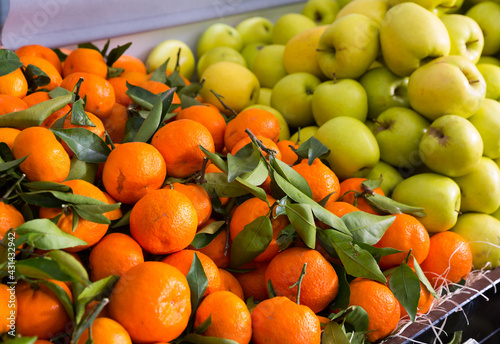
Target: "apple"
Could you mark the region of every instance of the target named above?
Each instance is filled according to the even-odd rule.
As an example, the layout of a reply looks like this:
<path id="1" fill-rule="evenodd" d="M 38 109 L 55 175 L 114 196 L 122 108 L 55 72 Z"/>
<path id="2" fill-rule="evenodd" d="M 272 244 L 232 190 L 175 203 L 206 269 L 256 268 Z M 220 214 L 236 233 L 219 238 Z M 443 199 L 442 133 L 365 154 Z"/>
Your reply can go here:
<path id="1" fill-rule="evenodd" d="M 248 106 L 256 103 L 259 95 L 260 87 L 259 81 L 253 73 L 243 66 L 237 63 L 230 61 L 223 61 L 210 65 L 204 72 L 199 79 L 203 84 L 200 93 L 204 101 L 214 105 L 224 112 L 227 113 L 223 106 L 211 90 L 222 96 L 224 103 L 238 113 L 243 109 Z"/>
<path id="2" fill-rule="evenodd" d="M 253 70 L 253 64 L 258 53 L 265 45 L 266 44 L 258 43 L 251 43 L 243 47 L 241 54 L 245 59 L 247 66 L 248 70 Z"/>
<path id="3" fill-rule="evenodd" d="M 476 4 L 466 11 L 465 15 L 475 20 L 481 28 L 484 35 L 484 42 L 483 55 L 491 56 L 497 54 L 500 50 L 500 4 L 492 1 L 484 1 Z"/>
<path id="4" fill-rule="evenodd" d="M 260 90 L 257 102 L 257 104 L 265 105 L 271 107 L 271 101 L 272 89 L 268 88 L 261 87 Z"/>
<path id="5" fill-rule="evenodd" d="M 468 119 L 478 131 L 481 136 L 483 143 L 483 155 L 493 159 L 499 159 L 500 157 L 500 102 L 490 99 L 485 99 L 484 103 L 476 113 Z"/>
<path id="6" fill-rule="evenodd" d="M 270 106 L 262 104 L 253 104 L 244 109 L 255 108 L 257 108 L 266 110 L 270 112 L 277 118 L 280 125 L 280 131 L 279 140 L 288 140 L 290 137 L 290 130 L 288 124 L 283 116 L 279 111 L 275 109 Z"/>
<path id="7" fill-rule="evenodd" d="M 486 93 L 485 97 L 491 99 L 495 100 L 500 101 L 500 66 L 492 64 L 484 63 L 479 63 L 475 65 L 479 71 L 485 79 L 486 87 Z"/>
<path id="8" fill-rule="evenodd" d="M 328 27 L 328 25 L 321 25 L 301 32 L 297 34 L 289 40 L 285 46 L 285 52 L 284 50 L 283 60 L 287 74 L 290 74 L 298 72 L 305 72 L 310 73 L 321 79 L 326 79 L 319 65 L 317 58 L 317 47 L 321 36 Z"/>
<path id="9" fill-rule="evenodd" d="M 340 116 L 331 119 L 318 128 L 318 130 L 314 136 L 332 151 L 326 158 L 331 168 L 340 180 L 353 177 L 362 170 L 368 170 L 374 167 L 379 160 L 380 156 L 379 148 L 375 137 L 365 124 L 357 119 L 345 116 Z"/>
<path id="10" fill-rule="evenodd" d="M 491 159 L 486 157 L 481 157 L 480 161 L 472 171 L 460 177 L 452 178 L 459 186 L 461 190 L 461 206 L 460 210 L 462 213 L 469 212 L 491 213 L 500 207 L 500 169 L 496 163 Z"/>
<path id="11" fill-rule="evenodd" d="M 358 81 L 351 79 L 341 79 L 339 80 L 331 80 L 323 82 L 315 89 L 311 102 L 313 115 L 317 125 L 320 126 L 332 118 L 340 116 L 347 116 L 355 118 L 363 122 L 366 120 L 368 111 L 368 104 L 366 91 Z"/>
<path id="12" fill-rule="evenodd" d="M 261 87 L 273 88 L 277 82 L 287 75 L 284 64 L 283 57 L 285 45 L 271 44 L 263 47 L 259 51 L 255 57 L 252 70 L 253 72 L 259 80 Z"/>
<path id="13" fill-rule="evenodd" d="M 353 13 L 345 16 L 334 21 L 324 32 L 320 38 L 317 57 L 319 65 L 324 74 L 329 78 L 349 78 L 356 79 L 365 73 L 377 57 L 379 51 L 378 28 L 374 21 L 364 15 Z"/>
<path id="14" fill-rule="evenodd" d="M 382 178 L 382 182 L 380 186 L 386 196 L 390 197 L 395 187 L 404 179 L 400 172 L 394 167 L 380 160 L 374 167 L 368 170 L 363 170 L 355 174 L 355 177 L 359 177 L 369 179 L 377 179 Z"/>
<path id="15" fill-rule="evenodd" d="M 239 52 L 243 47 L 243 41 L 241 36 L 239 32 L 233 27 L 227 24 L 223 23 L 214 23 L 206 28 L 202 33 L 197 42 L 197 46 L 196 53 L 198 59 L 205 53 L 213 48 L 223 46 L 231 47 L 232 48 Z"/>
<path id="16" fill-rule="evenodd" d="M 488 214 L 474 213 L 467 213 L 459 216 L 456 224 L 451 230 L 459 234 L 468 241 L 473 255 L 473 269 L 492 269 L 500 266 L 500 220 Z"/>
<path id="17" fill-rule="evenodd" d="M 401 77 L 393 73 L 386 66 L 381 66 L 369 70 L 361 77 L 359 81 L 364 88 L 367 94 L 368 106 L 368 118 L 375 119 L 384 111 L 393 107 L 410 107 L 408 96 L 408 77 Z"/>
<path id="18" fill-rule="evenodd" d="M 459 213 L 461 196 L 459 187 L 453 179 L 443 175 L 435 173 L 423 173 L 410 176 L 399 183 L 394 189 L 391 198 L 398 202 L 412 206 L 423 208 L 426 216 L 418 218 L 430 234 L 433 233 L 445 231 L 451 228 L 455 225 Z"/>
<path id="19" fill-rule="evenodd" d="M 485 98 L 486 90 L 486 82 L 476 66 L 465 57 L 453 55 L 438 58 L 419 68 L 411 74 L 408 84 L 408 94 L 411 107 L 419 113 L 429 119 L 433 120 L 444 114 L 452 114 L 467 118 L 473 115 L 481 106 Z"/>
<path id="20" fill-rule="evenodd" d="M 341 9 L 337 15 L 337 19 L 352 13 L 364 14 L 371 19 L 380 27 L 382 21 L 385 16 L 388 9 L 388 0 L 353 0 L 347 4 Z"/>
<path id="21" fill-rule="evenodd" d="M 197 64 L 197 74 L 198 76 L 202 75 L 206 68 L 211 65 L 218 62 L 225 61 L 231 61 L 239 64 L 247 68 L 247 64 L 245 59 L 239 52 L 234 49 L 230 47 L 216 47 L 211 49 L 201 56 Z"/>
<path id="22" fill-rule="evenodd" d="M 471 18 L 461 14 L 450 14 L 439 17 L 447 29 L 450 37 L 450 55 L 458 55 L 463 56 L 470 60 L 472 63 L 476 64 L 481 56 L 484 45 L 484 36 L 478 24 Z"/>
<path id="23" fill-rule="evenodd" d="M 419 154 L 419 145 L 423 136 L 430 124 L 426 119 L 416 112 L 410 109 L 401 107 L 393 107 L 384 111 L 377 117 L 373 131 L 379 146 L 381 160 L 396 167 L 407 168 L 413 168 L 422 164 Z"/>
<path id="24" fill-rule="evenodd" d="M 484 64 L 482 63 L 488 64 L 492 64 L 498 66 L 500 66 L 500 60 L 497 58 L 490 56 L 488 56 L 482 55 L 477 63 L 478 64 Z"/>
<path id="25" fill-rule="evenodd" d="M 483 142 L 478 131 L 471 122 L 461 116 L 453 115 L 445 115 L 433 121 L 426 132 L 421 139 L 419 147 L 419 155 L 423 162 L 432 170 L 437 173 L 452 177 L 457 177 L 462 176 L 472 171 L 479 162 L 483 153 Z"/>
<path id="26" fill-rule="evenodd" d="M 492 216 L 498 220 L 500 220 L 500 206 L 497 210 L 490 214 Z"/>
<path id="27" fill-rule="evenodd" d="M 285 45 L 292 37 L 301 32 L 306 30 L 317 26 L 315 22 L 311 19 L 303 14 L 297 13 L 286 13 L 281 16 L 275 21 L 272 33 L 271 44 L 280 44 Z"/>
<path id="28" fill-rule="evenodd" d="M 386 65 L 392 72 L 400 76 L 408 76 L 420 66 L 430 60 L 441 56 L 448 55 L 450 48 L 450 38 L 446 27 L 436 15 L 417 4 L 412 2 L 405 2 L 396 5 L 388 10 L 380 27 L 380 41 L 382 54 Z"/>
<path id="29" fill-rule="evenodd" d="M 448 10 L 455 8 L 457 0 L 413 0 L 413 2 L 424 8 L 429 11 L 435 14 L 443 13 Z M 389 0 L 387 4 L 391 7 L 404 2 L 407 0 Z"/>
<path id="30" fill-rule="evenodd" d="M 168 60 L 167 69 L 170 70 L 174 70 L 177 62 L 177 58 L 179 57 L 179 73 L 188 79 L 192 79 L 195 69 L 195 59 L 192 51 L 190 47 L 182 41 L 173 39 L 169 39 L 164 41 L 156 46 L 148 55 L 146 62 L 146 67 L 148 72 L 152 72 Z M 180 48 L 180 54 L 178 53 Z"/>
<path id="31" fill-rule="evenodd" d="M 302 14 L 314 21 L 318 25 L 327 25 L 332 23 L 335 19 L 340 8 L 339 3 L 335 0 L 307 0 L 302 10 Z"/>
<path id="32" fill-rule="evenodd" d="M 319 128 L 318 126 L 314 125 L 312 126 L 308 126 L 301 128 L 299 127 L 297 131 L 290 136 L 289 140 L 293 142 L 300 142 L 298 143 L 304 142 L 316 134 Z"/>
<path id="33" fill-rule="evenodd" d="M 274 24 L 268 19 L 264 17 L 259 16 L 255 16 L 243 20 L 236 25 L 235 28 L 239 33 L 241 37 L 244 46 L 253 43 L 271 44 L 271 40 L 272 32 Z"/>
<path id="34" fill-rule="evenodd" d="M 322 81 L 312 74 L 302 72 L 287 75 L 277 82 L 273 89 L 271 97 L 271 106 L 279 111 L 285 118 L 289 126 L 296 128 L 315 124 L 314 118 L 312 112 L 311 99 L 316 88 Z"/>

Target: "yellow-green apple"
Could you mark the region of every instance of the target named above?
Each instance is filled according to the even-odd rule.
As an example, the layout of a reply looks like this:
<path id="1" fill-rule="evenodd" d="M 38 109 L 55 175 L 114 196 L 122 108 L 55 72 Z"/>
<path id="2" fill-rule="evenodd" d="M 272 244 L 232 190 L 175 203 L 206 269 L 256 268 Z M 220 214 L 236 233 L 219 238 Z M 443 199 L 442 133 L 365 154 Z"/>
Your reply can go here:
<path id="1" fill-rule="evenodd" d="M 489 214 L 493 212 L 500 207 L 500 169 L 496 163 L 491 159 L 483 156 L 480 161 L 472 171 L 460 177 L 453 178 L 459 186 L 461 190 L 461 206 L 460 210 L 462 213 L 471 212 L 477 212 Z"/>
<path id="2" fill-rule="evenodd" d="M 486 93 L 485 97 L 491 99 L 499 101 L 500 99 L 500 66 L 492 64 L 484 63 L 479 63 L 475 65 L 485 80 L 486 86 Z"/>
<path id="3" fill-rule="evenodd" d="M 277 82 L 287 75 L 283 61 L 283 57 L 285 46 L 277 44 L 270 44 L 263 47 L 259 51 L 255 57 L 252 70 L 253 72 L 259 80 L 261 87 L 273 88 Z"/>
<path id="4" fill-rule="evenodd" d="M 484 1 L 476 4 L 466 11 L 465 15 L 475 20 L 481 28 L 484 35 L 484 42 L 483 55 L 491 56 L 497 54 L 500 50 L 500 4 L 493 1 Z"/>
<path id="5" fill-rule="evenodd" d="M 347 4 L 341 9 L 337 15 L 337 19 L 346 15 L 354 13 L 363 14 L 372 19 L 379 27 L 382 21 L 386 14 L 388 7 L 388 0 L 353 0 Z"/>
<path id="6" fill-rule="evenodd" d="M 273 89 L 271 96 L 271 106 L 279 111 L 283 115 L 290 126 L 295 128 L 307 126 L 315 124 L 314 118 L 312 112 L 311 99 L 316 88 L 322 81 L 312 74 L 302 72 L 287 75 L 277 82 Z"/>
<path id="7" fill-rule="evenodd" d="M 197 63 L 197 74 L 198 76 L 202 75 L 206 68 L 211 65 L 218 62 L 225 61 L 231 61 L 239 64 L 247 68 L 247 64 L 245 59 L 239 52 L 234 49 L 230 47 L 223 47 L 216 47 L 208 51 L 200 57 Z"/>
<path id="8" fill-rule="evenodd" d="M 223 97 L 223 102 L 229 107 L 238 113 L 243 109 L 248 106 L 256 103 L 258 99 L 260 89 L 260 85 L 256 76 L 249 70 L 245 67 L 237 63 L 229 61 L 223 61 L 210 65 L 200 77 L 200 81 L 204 83 L 200 91 L 203 100 L 218 107 L 221 111 L 225 110 L 223 106 L 212 91 Z"/>
<path id="9" fill-rule="evenodd" d="M 373 168 L 379 160 L 380 156 L 379 148 L 376 140 L 373 134 L 364 123 L 354 118 L 345 116 L 340 116 L 331 119 L 318 128 L 318 130 L 314 136 L 327 147 L 331 150 L 330 154 L 326 158 L 331 168 L 340 180 L 348 178 L 354 177 L 356 173 Z"/>
<path id="10" fill-rule="evenodd" d="M 327 25 L 332 23 L 335 19 L 340 7 L 338 2 L 335 0 L 308 0 L 304 5 L 302 10 L 302 14 L 314 21 L 318 25 Z"/>
<path id="11" fill-rule="evenodd" d="M 473 269 L 492 269 L 500 266 L 500 220 L 488 214 L 474 213 L 467 213 L 459 216 L 456 224 L 451 230 L 457 233 L 466 239 L 469 243 L 473 256 Z"/>
<path id="12" fill-rule="evenodd" d="M 488 56 L 482 55 L 477 63 L 478 64 L 486 63 L 488 64 L 492 64 L 498 66 L 500 66 L 500 60 L 497 58 L 490 56 Z"/>
<path id="13" fill-rule="evenodd" d="M 255 58 L 260 50 L 265 46 L 265 44 L 259 43 L 250 43 L 252 44 L 245 45 L 241 51 L 241 55 L 245 58 L 247 64 L 247 68 L 248 68 L 253 71 L 253 65 Z"/>
<path id="14" fill-rule="evenodd" d="M 335 20 L 324 32 L 320 38 L 317 57 L 319 65 L 324 74 L 329 78 L 351 78 L 356 79 L 365 73 L 377 57 L 379 50 L 379 32 L 378 27 L 373 20 L 364 15 L 354 13 Z"/>
<path id="15" fill-rule="evenodd" d="M 379 145 L 381 160 L 396 167 L 407 168 L 413 168 L 422 164 L 419 154 L 419 145 L 423 136 L 430 124 L 425 118 L 416 112 L 410 109 L 401 107 L 393 107 L 384 111 L 377 117 L 373 131 Z"/>
<path id="16" fill-rule="evenodd" d="M 299 72 L 306 72 L 314 75 L 323 80 L 325 77 L 319 65 L 317 58 L 317 47 L 321 36 L 328 26 L 329 25 L 323 25 L 308 29 L 297 34 L 289 40 L 285 47 L 283 59 L 286 70 L 288 74 Z"/>
<path id="17" fill-rule="evenodd" d="M 419 155 L 425 165 L 435 172 L 451 177 L 457 177 L 462 176 L 472 171 L 479 162 L 483 153 L 483 141 L 478 131 L 471 122 L 461 116 L 453 115 L 444 115 L 433 121 L 421 139 L 419 147 Z"/>
<path id="18" fill-rule="evenodd" d="M 262 104 L 253 104 L 244 109 L 255 108 L 257 108 L 266 110 L 270 112 L 277 118 L 280 125 L 280 131 L 279 140 L 288 140 L 290 137 L 290 130 L 288 124 L 283 116 L 279 111 L 275 109 L 270 106 Z"/>
<path id="19" fill-rule="evenodd" d="M 239 32 L 244 46 L 253 43 L 271 44 L 271 39 L 272 31 L 274 24 L 267 18 L 260 16 L 252 16 L 254 17 L 247 18 L 239 22 L 234 28 Z"/>
<path id="20" fill-rule="evenodd" d="M 458 55 L 463 56 L 470 60 L 472 63 L 476 64 L 481 56 L 484 45 L 484 36 L 478 24 L 471 18 L 461 14 L 447 14 L 440 17 L 441 20 L 447 28 L 450 38 L 450 55 Z"/>
<path id="21" fill-rule="evenodd" d="M 433 120 L 445 114 L 452 114 L 467 118 L 473 115 L 481 106 L 485 98 L 486 90 L 486 84 L 483 77 L 475 65 L 466 58 L 461 56 L 453 55 L 448 55 L 434 60 L 420 67 L 410 75 L 408 86 L 408 94 L 411 107 L 428 119 Z"/>
<path id="22" fill-rule="evenodd" d="M 410 0 L 413 2 L 435 14 L 440 14 L 446 11 L 454 8 L 457 0 Z M 391 7 L 401 3 L 411 1 L 409 0 L 388 0 L 389 6 Z"/>
<path id="23" fill-rule="evenodd" d="M 392 107 L 410 107 L 407 90 L 408 88 L 408 77 L 401 77 L 393 73 L 386 66 L 382 66 L 368 70 L 359 80 L 361 84 L 364 88 L 367 94 L 368 104 L 368 118 L 375 119 L 384 111 Z"/>
<path id="24" fill-rule="evenodd" d="M 380 187 L 384 192 L 385 195 L 389 197 L 396 186 L 404 179 L 400 172 L 394 167 L 380 160 L 374 167 L 368 170 L 363 170 L 355 174 L 355 177 L 360 177 L 370 179 L 370 180 L 382 178 L 382 181 Z"/>
<path id="25" fill-rule="evenodd" d="M 268 88 L 261 87 L 260 90 L 258 100 L 257 99 L 257 104 L 265 105 L 270 107 L 271 105 L 271 99 L 272 89 Z"/>
<path id="26" fill-rule="evenodd" d="M 202 33 L 197 42 L 197 46 L 196 53 L 198 59 L 205 53 L 211 49 L 216 47 L 223 46 L 227 46 L 232 48 L 239 52 L 243 46 L 243 42 L 240 34 L 234 27 L 224 23 L 214 23 L 206 28 Z"/>
<path id="27" fill-rule="evenodd" d="M 398 202 L 412 206 L 423 208 L 426 216 L 418 218 L 430 234 L 448 230 L 455 225 L 459 213 L 461 196 L 459 186 L 450 177 L 435 173 L 423 173 L 410 176 L 399 183 L 393 191 L 391 198 Z"/>
<path id="28" fill-rule="evenodd" d="M 331 80 L 321 83 L 315 90 L 311 101 L 313 115 L 317 125 L 320 126 L 332 118 L 340 116 L 346 116 L 353 117 L 363 122 L 367 119 L 368 106 L 367 95 L 365 90 L 361 84 L 357 81 L 352 79 L 342 79 L 338 80 Z"/>
<path id="29" fill-rule="evenodd" d="M 318 126 L 314 125 L 312 126 L 308 126 L 301 128 L 300 127 L 290 136 L 289 140 L 293 142 L 303 142 L 315 135 L 319 128 Z"/>
<path id="30" fill-rule="evenodd" d="M 490 214 L 492 216 L 499 220 L 500 220 L 500 206 L 497 210 Z"/>
<path id="31" fill-rule="evenodd" d="M 478 131 L 481 136 L 483 143 L 483 155 L 495 159 L 500 158 L 500 102 L 490 99 L 485 99 L 484 103 L 476 113 L 468 119 Z"/>
<path id="32" fill-rule="evenodd" d="M 195 59 L 191 48 L 185 43 L 179 40 L 172 39 L 168 39 L 157 45 L 148 55 L 146 62 L 146 67 L 148 72 L 152 72 L 168 60 L 167 67 L 168 70 L 174 70 L 178 58 L 179 69 L 179 73 L 188 79 L 192 79 L 195 69 Z"/>
<path id="33" fill-rule="evenodd" d="M 276 44 L 280 44 L 284 45 L 294 36 L 299 33 L 303 31 L 317 26 L 315 22 L 311 19 L 304 15 L 299 13 L 287 13 L 282 15 L 275 21 L 272 33 L 271 43 Z"/>
<path id="34" fill-rule="evenodd" d="M 404 76 L 408 76 L 420 66 L 437 57 L 448 55 L 450 48 L 450 39 L 446 27 L 436 15 L 417 4 L 412 2 L 404 2 L 388 9 L 380 28 L 380 41 L 383 58 L 388 68 L 397 75 Z"/>

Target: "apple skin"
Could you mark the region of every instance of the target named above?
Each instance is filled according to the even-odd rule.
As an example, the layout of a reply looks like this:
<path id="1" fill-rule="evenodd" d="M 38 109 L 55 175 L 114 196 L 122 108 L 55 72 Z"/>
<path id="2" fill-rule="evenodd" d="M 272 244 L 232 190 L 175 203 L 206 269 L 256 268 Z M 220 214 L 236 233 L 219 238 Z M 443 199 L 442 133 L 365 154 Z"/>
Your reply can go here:
<path id="1" fill-rule="evenodd" d="M 243 42 L 240 33 L 233 27 L 227 24 L 223 23 L 214 23 L 206 28 L 203 32 L 199 38 L 197 42 L 196 54 L 197 58 L 199 58 L 208 51 L 216 47 L 223 46 L 227 46 L 232 48 L 239 52 L 243 47 Z"/>
<path id="2" fill-rule="evenodd" d="M 433 13 L 437 15 L 438 14 L 443 13 L 449 10 L 454 8 L 458 0 L 413 0 L 413 2 Z M 407 0 L 388 0 L 388 5 L 391 7 L 404 2 Z"/>
<path id="3" fill-rule="evenodd" d="M 458 55 L 463 56 L 470 60 L 472 63 L 476 64 L 481 56 L 484 45 L 484 36 L 478 24 L 471 18 L 461 14 L 449 14 L 440 16 L 441 21 L 444 23 L 449 33 L 451 45 L 449 55 Z"/>
<path id="4" fill-rule="evenodd" d="M 376 120 L 373 131 L 379 145 L 381 160 L 395 167 L 406 168 L 414 168 L 422 164 L 419 154 L 419 145 L 422 138 L 430 124 L 426 119 L 416 112 L 410 109 L 401 107 L 392 107 L 381 113 Z"/>
<path id="5" fill-rule="evenodd" d="M 248 70 L 253 70 L 253 64 L 258 53 L 265 45 L 261 43 L 252 43 L 243 47 L 241 54 L 245 59 L 247 66 Z"/>
<path id="6" fill-rule="evenodd" d="M 491 99 L 495 100 L 500 101 L 500 66 L 492 64 L 484 63 L 479 63 L 475 65 L 479 71 L 485 79 L 486 87 L 486 93 L 485 97 Z"/>
<path id="7" fill-rule="evenodd" d="M 490 56 L 488 56 L 482 55 L 477 63 L 478 64 L 486 63 L 487 64 L 492 64 L 498 66 L 500 66 L 500 60 L 497 58 Z"/>
<path id="8" fill-rule="evenodd" d="M 317 48 L 318 50 L 317 58 L 319 65 L 325 76 L 331 79 L 338 78 L 348 78 L 357 79 L 363 75 L 377 58 L 379 51 L 379 32 L 378 27 L 375 22 L 366 16 L 361 14 L 353 13 L 340 18 L 334 21 L 324 32 L 321 37 Z"/>
<path id="9" fill-rule="evenodd" d="M 225 47 L 216 47 L 208 51 L 199 58 L 197 65 L 197 75 L 202 75 L 206 68 L 211 65 L 218 62 L 225 61 L 231 61 L 239 64 L 247 68 L 247 64 L 245 59 L 239 52 L 232 48 L 223 46 Z"/>
<path id="10" fill-rule="evenodd" d="M 496 159 L 500 158 L 500 106 L 500 102 L 490 99 L 485 99 L 484 103 L 476 113 L 468 119 L 478 131 L 483 141 L 483 155 L 493 159 Z"/>
<path id="11" fill-rule="evenodd" d="M 451 230 L 465 238 L 469 243 L 473 256 L 473 269 L 492 269 L 500 266 L 500 220 L 488 214 L 474 213 L 467 213 L 459 216 L 456 224 Z"/>
<path id="12" fill-rule="evenodd" d="M 318 25 L 328 25 L 332 23 L 335 19 L 340 8 L 339 3 L 335 0 L 307 0 L 302 10 L 302 14 L 314 21 Z"/>
<path id="13" fill-rule="evenodd" d="M 461 197 L 459 186 L 450 177 L 435 173 L 424 173 L 413 175 L 405 179 L 398 184 L 393 191 L 391 198 L 396 201 L 412 206 L 424 208 L 425 217 L 418 218 L 430 234 L 448 230 L 455 225 L 459 213 Z"/>
<path id="14" fill-rule="evenodd" d="M 253 43 L 271 44 L 271 40 L 272 32 L 274 24 L 268 19 L 264 17 L 259 16 L 255 16 L 243 20 L 236 25 L 235 28 L 240 34 L 242 40 L 243 46 Z"/>
<path id="15" fill-rule="evenodd" d="M 310 73 L 305 73 L 301 72 L 287 75 L 277 82 L 273 89 L 271 97 L 271 106 L 276 109 L 284 116 L 290 127 L 294 128 L 307 126 L 315 124 L 314 118 L 312 112 L 311 99 L 316 88 L 322 81 Z"/>
<path id="16" fill-rule="evenodd" d="M 289 13 L 281 15 L 275 22 L 272 32 L 271 43 L 276 44 L 286 45 L 289 40 L 294 36 L 299 33 L 306 30 L 317 26 L 315 22 L 306 16 L 302 14 L 298 13 Z"/>
<path id="17" fill-rule="evenodd" d="M 368 118 L 375 119 L 384 111 L 393 107 L 402 107 L 409 108 L 410 106 L 408 95 L 408 77 L 400 77 L 393 73 L 386 66 L 382 66 L 368 70 L 359 80 L 362 86 L 364 87 L 367 94 L 368 106 Z"/>
<path id="18" fill-rule="evenodd" d="M 287 73 L 285 69 L 283 56 L 285 49 L 285 45 L 270 44 L 263 47 L 257 54 L 254 60 L 252 71 L 259 80 L 261 87 L 269 88 L 273 88 L 277 82 L 287 75 Z"/>
<path id="19" fill-rule="evenodd" d="M 148 72 L 152 72 L 162 65 L 168 58 L 167 70 L 174 70 L 176 65 L 178 53 L 180 48 L 179 63 L 179 73 L 190 80 L 193 76 L 195 69 L 195 57 L 190 47 L 182 41 L 173 39 L 169 39 L 157 45 L 148 55 L 146 62 L 146 67 Z"/>
<path id="20" fill-rule="evenodd" d="M 431 12 L 413 2 L 403 2 L 392 7 L 388 10 L 380 27 L 380 41 L 382 54 L 386 65 L 394 74 L 401 76 L 408 76 L 419 67 L 428 60 L 449 54 L 450 48 L 450 38 L 447 30 L 445 26 L 439 18 Z"/>
<path id="21" fill-rule="evenodd" d="M 288 140 L 290 137 L 290 130 L 288 125 L 285 119 L 281 113 L 277 110 L 273 108 L 270 106 L 263 104 L 253 104 L 255 105 L 251 105 L 244 109 L 255 108 L 266 110 L 270 112 L 277 118 L 280 125 L 280 131 L 279 140 Z"/>
<path id="22" fill-rule="evenodd" d="M 380 27 L 382 21 L 386 14 L 388 7 L 388 0 L 352 0 L 342 8 L 337 15 L 337 19 L 338 19 L 349 14 L 356 13 L 365 15 L 371 19 Z"/>
<path id="23" fill-rule="evenodd" d="M 468 9 L 465 15 L 475 20 L 481 28 L 484 35 L 484 45 L 482 54 L 488 56 L 496 55 L 500 50 L 500 4 L 492 1 L 483 1 L 485 2 L 480 2 Z"/>
<path id="24" fill-rule="evenodd" d="M 470 121 L 462 117 L 454 115 L 444 115 L 433 122 L 421 139 L 419 147 L 419 155 L 423 162 L 432 170 L 437 173 L 452 177 L 457 177 L 462 176 L 472 171 L 479 162 L 483 153 L 483 142 L 479 133 Z"/>
<path id="25" fill-rule="evenodd" d="M 461 190 L 461 206 L 460 210 L 462 213 L 471 212 L 477 212 L 489 214 L 493 212 L 500 207 L 500 169 L 496 163 L 491 159 L 483 156 L 480 161 L 473 170 L 464 176 L 453 178 L 459 186 Z"/>
<path id="26" fill-rule="evenodd" d="M 312 126 L 308 126 L 301 128 L 297 128 L 300 129 L 300 141 L 299 138 L 299 129 L 290 136 L 289 140 L 293 142 L 300 142 L 298 143 L 304 142 L 311 137 L 315 135 L 319 128 L 318 126 L 314 125 Z"/>
<path id="27" fill-rule="evenodd" d="M 327 122 L 329 119 L 340 116 L 346 116 L 353 117 L 363 122 L 367 119 L 368 105 L 366 92 L 362 86 L 358 81 L 351 79 L 342 79 L 338 80 L 333 80 L 322 82 L 315 90 L 311 101 L 313 115 L 317 125 L 320 126 Z"/>
<path id="28" fill-rule="evenodd" d="M 205 101 L 216 106 L 222 112 L 227 113 L 227 112 L 217 98 L 211 91 L 212 89 L 218 94 L 224 97 L 224 103 L 238 113 L 244 108 L 257 102 L 260 90 L 260 85 L 256 76 L 246 68 L 237 63 L 229 61 L 222 61 L 209 66 L 205 71 L 200 78 L 204 83 L 199 93 Z"/>
<path id="29" fill-rule="evenodd" d="M 382 178 L 382 182 L 380 186 L 386 196 L 390 197 L 394 189 L 404 178 L 397 169 L 390 165 L 380 160 L 374 167 L 369 170 L 363 170 L 355 174 L 355 177 L 360 177 L 370 179 L 370 180 L 375 179 Z"/>
<path id="30" fill-rule="evenodd" d="M 268 88 L 261 87 L 260 90 L 258 100 L 257 99 L 257 104 L 265 105 L 271 107 L 271 105 L 270 100 L 271 102 L 272 89 Z"/>
<path id="31" fill-rule="evenodd" d="M 331 119 L 320 127 L 314 136 L 331 150 L 330 154 L 326 157 L 326 161 L 330 164 L 330 167 L 340 180 L 353 177 L 362 170 L 368 170 L 372 168 L 379 162 L 380 156 L 379 148 L 376 140 L 373 134 L 364 123 L 354 118 L 345 116 L 340 116 Z"/>
<path id="32" fill-rule="evenodd" d="M 420 114 L 432 121 L 445 114 L 452 114 L 467 118 L 473 115 L 481 106 L 485 98 L 486 92 L 486 83 L 483 77 L 475 65 L 463 56 L 449 55 L 434 60 L 420 67 L 410 75 L 408 86 L 408 94 L 411 107 Z"/>

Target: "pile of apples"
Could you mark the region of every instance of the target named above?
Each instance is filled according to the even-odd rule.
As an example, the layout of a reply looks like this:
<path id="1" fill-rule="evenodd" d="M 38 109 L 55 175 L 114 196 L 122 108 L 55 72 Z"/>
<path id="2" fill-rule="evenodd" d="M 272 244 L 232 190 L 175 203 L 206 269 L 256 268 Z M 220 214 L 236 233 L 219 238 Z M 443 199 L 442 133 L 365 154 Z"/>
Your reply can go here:
<path id="1" fill-rule="evenodd" d="M 332 151 L 326 160 L 340 180 L 352 177 L 382 178 L 382 190 L 396 201 L 425 209 L 426 216 L 420 220 L 431 234 L 452 229 L 471 242 L 475 268 L 491 268 L 500 265 L 500 47 L 500 4 L 493 1 L 469 0 L 350 0 L 310 0 L 305 2 L 302 13 L 286 13 L 273 22 L 263 17 L 250 17 L 233 26 L 222 23 L 210 25 L 200 36 L 195 50 L 179 40 L 167 40 L 156 47 L 147 58 L 147 69 L 154 70 L 170 57 L 168 68 L 173 68 L 178 60 L 181 74 L 201 84 L 200 93 L 203 99 L 226 111 L 216 95 L 220 95 L 227 106 L 238 112 L 250 106 L 268 109 L 278 117 L 282 126 L 280 139 L 297 140 L 300 131 L 301 142 L 313 135 Z"/>

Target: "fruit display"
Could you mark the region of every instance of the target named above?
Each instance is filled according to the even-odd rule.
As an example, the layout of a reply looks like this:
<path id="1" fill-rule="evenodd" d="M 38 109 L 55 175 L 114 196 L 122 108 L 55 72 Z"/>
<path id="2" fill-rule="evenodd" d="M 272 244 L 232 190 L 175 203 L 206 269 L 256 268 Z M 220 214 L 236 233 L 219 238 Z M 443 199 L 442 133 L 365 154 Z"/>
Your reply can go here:
<path id="1" fill-rule="evenodd" d="M 301 13 L 286 13 L 274 21 L 262 16 L 249 16 L 235 25 L 219 23 L 208 24 L 193 47 L 173 36 L 158 44 L 143 60 L 126 52 L 134 42 L 114 46 L 110 38 L 102 48 L 89 41 L 73 47 L 48 47 L 34 44 L 0 51 L 0 339 L 7 343 L 118 343 L 310 344 L 380 343 L 391 339 L 404 324 L 415 323 L 459 290 L 467 289 L 472 275 L 487 274 L 500 265 L 500 4 L 490 1 L 306 0 Z"/>

